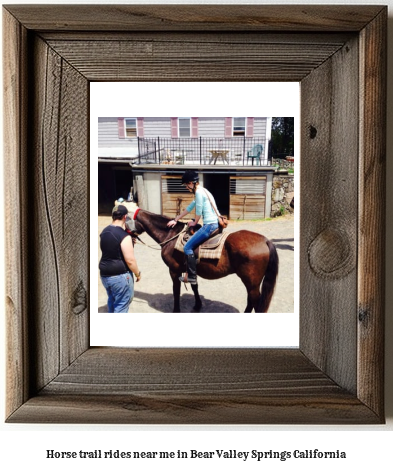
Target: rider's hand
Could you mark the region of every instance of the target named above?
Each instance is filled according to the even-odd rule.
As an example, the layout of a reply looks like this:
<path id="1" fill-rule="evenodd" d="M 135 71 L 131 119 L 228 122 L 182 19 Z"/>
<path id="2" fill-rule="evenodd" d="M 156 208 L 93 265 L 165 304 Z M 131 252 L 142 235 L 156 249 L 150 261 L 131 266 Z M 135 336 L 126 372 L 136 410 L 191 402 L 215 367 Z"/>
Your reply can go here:
<path id="1" fill-rule="evenodd" d="M 136 282 L 139 282 L 141 279 L 141 275 L 140 273 L 138 277 L 136 277 Z"/>
<path id="2" fill-rule="evenodd" d="M 177 223 L 177 221 L 173 219 L 174 220 L 169 221 L 167 225 L 169 227 L 174 227 Z"/>
<path id="3" fill-rule="evenodd" d="M 196 224 L 195 220 L 192 220 L 188 222 L 188 226 L 191 227 L 195 226 Z"/>

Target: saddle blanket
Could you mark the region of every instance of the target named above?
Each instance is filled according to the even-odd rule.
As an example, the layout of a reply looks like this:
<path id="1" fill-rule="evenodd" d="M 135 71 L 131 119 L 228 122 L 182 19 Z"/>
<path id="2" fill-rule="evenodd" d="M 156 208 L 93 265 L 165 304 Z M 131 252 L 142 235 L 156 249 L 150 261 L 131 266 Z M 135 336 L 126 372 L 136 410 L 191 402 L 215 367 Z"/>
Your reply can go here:
<path id="1" fill-rule="evenodd" d="M 201 244 L 196 250 L 197 258 L 200 259 L 202 258 L 207 259 L 219 259 L 222 253 L 223 247 L 227 238 L 230 234 L 230 232 L 224 231 L 210 238 L 206 241 Z M 191 236 L 187 233 L 181 233 L 178 238 L 174 248 L 184 253 L 184 246 L 187 241 Z"/>

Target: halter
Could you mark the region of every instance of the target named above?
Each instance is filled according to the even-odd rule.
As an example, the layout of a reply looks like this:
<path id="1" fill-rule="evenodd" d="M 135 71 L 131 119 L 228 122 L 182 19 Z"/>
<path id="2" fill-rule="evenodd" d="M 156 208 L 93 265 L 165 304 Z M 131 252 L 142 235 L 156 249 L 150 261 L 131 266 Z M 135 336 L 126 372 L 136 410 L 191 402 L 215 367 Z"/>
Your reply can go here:
<path id="1" fill-rule="evenodd" d="M 138 206 L 134 213 L 133 220 L 136 220 L 136 218 L 140 210 L 140 209 Z"/>
<path id="2" fill-rule="evenodd" d="M 179 236 L 181 234 L 186 232 L 186 228 L 188 227 L 188 224 L 185 224 L 185 225 L 181 231 L 177 234 L 170 238 L 157 244 L 161 246 L 173 240 Z M 161 248 L 154 247 L 147 244 L 142 241 L 137 233 L 133 231 L 131 231 L 132 236 L 133 236 L 142 244 L 146 246 L 155 250 L 160 250 Z M 138 214 L 140 210 L 139 206 L 134 213 L 133 220 L 135 221 Z"/>

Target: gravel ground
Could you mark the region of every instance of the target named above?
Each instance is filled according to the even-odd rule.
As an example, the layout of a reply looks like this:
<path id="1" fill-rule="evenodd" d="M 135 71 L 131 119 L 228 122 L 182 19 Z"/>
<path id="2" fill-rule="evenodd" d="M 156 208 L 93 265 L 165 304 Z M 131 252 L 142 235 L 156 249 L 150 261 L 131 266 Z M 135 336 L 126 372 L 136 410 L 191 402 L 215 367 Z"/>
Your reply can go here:
<path id="1" fill-rule="evenodd" d="M 294 313 L 294 221 L 293 214 L 264 221 L 242 221 L 238 222 L 230 221 L 228 230 L 233 232 L 241 229 L 245 229 L 261 233 L 274 242 L 278 252 L 280 264 L 277 284 L 268 313 Z M 160 251 L 149 248 L 138 243 L 135 247 L 135 253 L 142 276 L 141 281 L 135 284 L 135 295 L 129 313 L 171 313 L 173 308 L 172 283 L 168 268 L 161 259 Z M 205 313 L 233 313 L 244 312 L 247 296 L 246 290 L 240 279 L 235 275 L 230 275 L 222 279 L 212 280 L 198 279 L 201 298 L 203 306 L 200 312 Z M 189 313 L 193 312 L 194 298 L 190 285 L 187 291 L 182 284 L 180 305 L 182 312 Z M 107 313 L 106 298 L 106 292 L 98 276 L 98 312 Z M 99 216 L 98 221 L 99 228 L 98 236 L 104 227 L 111 222 L 110 216 Z M 145 233 L 140 238 L 147 244 L 157 247 L 156 243 Z M 98 260 L 102 256 L 99 251 Z"/>

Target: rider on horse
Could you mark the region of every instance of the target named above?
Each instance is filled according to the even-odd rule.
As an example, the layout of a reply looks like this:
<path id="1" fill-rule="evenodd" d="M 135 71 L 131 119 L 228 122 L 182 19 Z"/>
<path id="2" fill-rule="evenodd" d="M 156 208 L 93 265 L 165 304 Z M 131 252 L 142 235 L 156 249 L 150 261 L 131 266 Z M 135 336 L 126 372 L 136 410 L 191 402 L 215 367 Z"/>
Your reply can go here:
<path id="1" fill-rule="evenodd" d="M 170 227 L 175 226 L 178 220 L 185 216 L 195 208 L 196 212 L 196 218 L 188 223 L 189 227 L 195 226 L 202 216 L 203 221 L 203 225 L 187 242 L 184 247 L 184 252 L 187 258 L 188 272 L 188 278 L 184 276 L 179 277 L 180 281 L 189 283 L 192 285 L 197 285 L 196 257 L 193 250 L 210 237 L 211 234 L 219 227 L 217 215 L 212 205 L 217 209 L 214 198 L 211 193 L 200 185 L 199 180 L 198 173 L 191 170 L 185 172 L 182 178 L 182 183 L 188 190 L 194 194 L 194 200 L 188 205 L 186 209 L 167 224 Z"/>

